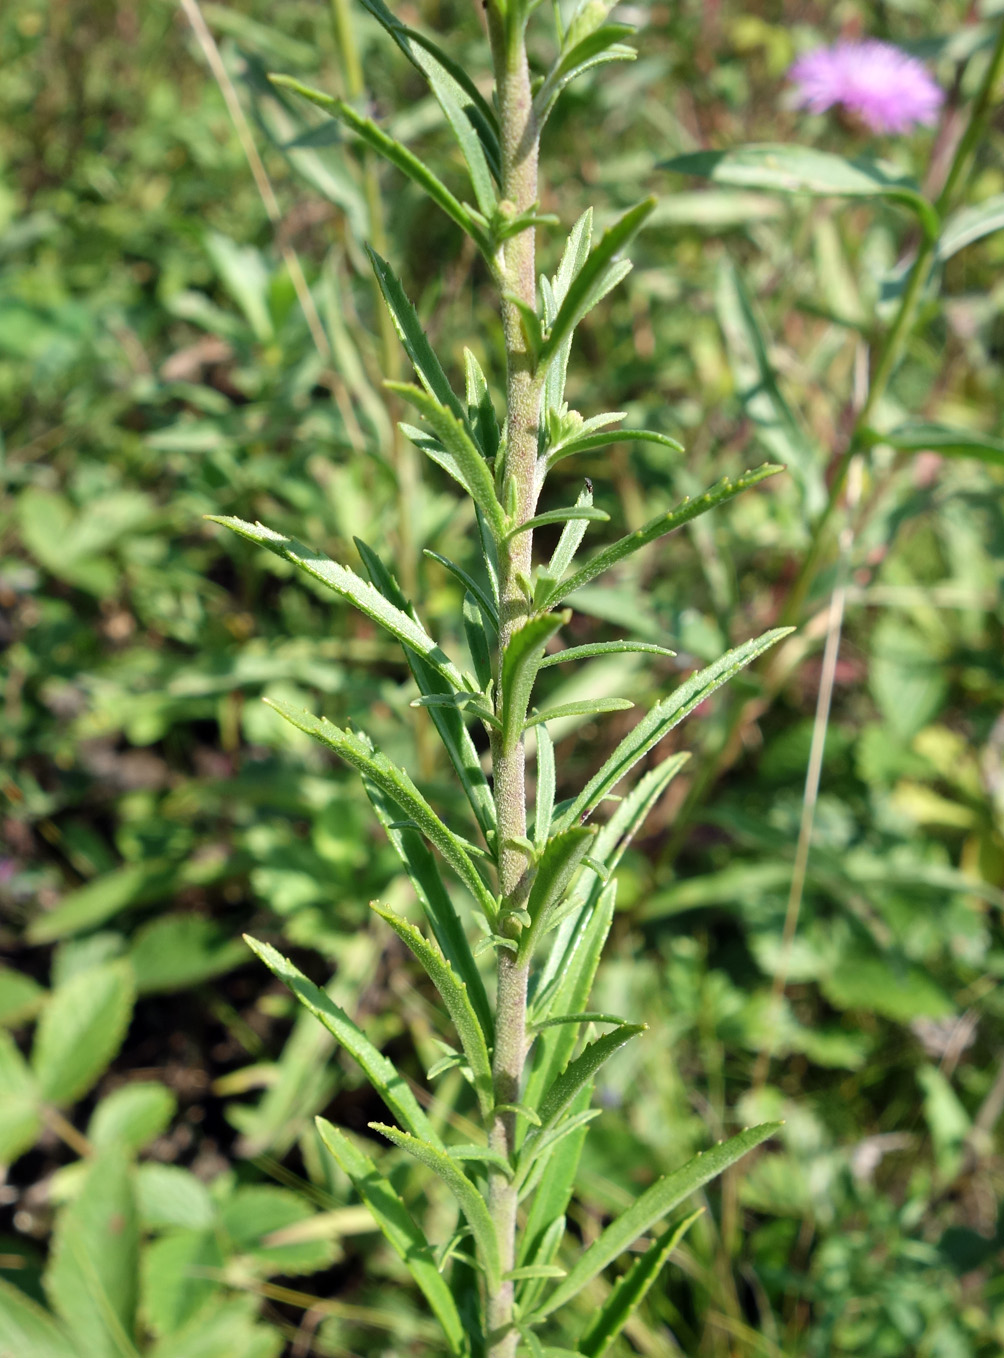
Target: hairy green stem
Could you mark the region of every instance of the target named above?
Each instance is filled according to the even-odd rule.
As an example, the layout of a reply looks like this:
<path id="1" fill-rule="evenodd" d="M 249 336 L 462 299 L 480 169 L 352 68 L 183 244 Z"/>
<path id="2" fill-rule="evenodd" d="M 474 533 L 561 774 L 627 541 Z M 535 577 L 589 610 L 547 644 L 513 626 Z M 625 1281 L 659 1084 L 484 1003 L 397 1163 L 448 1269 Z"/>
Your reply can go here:
<path id="1" fill-rule="evenodd" d="M 507 411 L 503 474 L 504 501 L 520 523 L 532 517 L 535 505 L 540 389 L 514 297 L 533 306 L 536 298 L 535 239 L 532 227 L 507 241 L 496 259 L 507 361 Z M 539 140 L 522 29 L 515 33 L 494 4 L 487 13 L 496 83 L 501 137 L 503 211 L 517 213 L 531 208 L 537 200 L 537 167 Z M 528 885 L 529 865 L 524 854 L 510 842 L 526 836 L 525 750 L 522 736 L 507 741 L 501 734 L 493 740 L 493 778 L 498 827 L 498 853 L 503 922 L 508 911 L 522 904 Z M 510 1104 L 519 1100 L 526 1050 L 527 965 L 506 948 L 499 948 L 493 1072 L 496 1104 Z M 512 636 L 528 614 L 526 587 L 531 568 L 532 532 L 511 536 L 500 552 L 500 622 L 499 665 Z M 489 1207 L 496 1229 L 503 1274 L 514 1268 L 516 1256 L 517 1191 L 504 1174 L 495 1173 L 489 1183 Z M 514 1325 L 514 1284 L 508 1281 L 486 1299 L 487 1358 L 514 1358 L 519 1337 Z M 510 1160 L 515 1149 L 516 1115 L 510 1110 L 495 1115 L 490 1132 L 491 1147 Z M 502 931 L 515 936 L 516 926 L 502 923 Z"/>

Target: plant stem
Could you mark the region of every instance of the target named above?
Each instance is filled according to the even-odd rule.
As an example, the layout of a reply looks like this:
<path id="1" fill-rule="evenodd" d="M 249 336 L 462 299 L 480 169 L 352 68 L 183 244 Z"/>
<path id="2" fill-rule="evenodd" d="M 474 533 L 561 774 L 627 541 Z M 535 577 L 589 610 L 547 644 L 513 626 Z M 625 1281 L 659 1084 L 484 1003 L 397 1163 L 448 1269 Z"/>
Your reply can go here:
<path id="1" fill-rule="evenodd" d="M 506 293 L 534 306 L 536 294 L 535 237 L 532 227 L 509 240 L 501 249 L 497 261 L 507 362 L 507 414 L 503 477 L 504 503 L 513 506 L 518 523 L 531 517 L 535 507 L 540 388 L 516 306 Z M 515 34 L 493 4 L 487 14 L 497 89 L 502 153 L 502 197 L 505 211 L 523 212 L 537 201 L 537 167 L 539 142 L 522 27 Z M 493 739 L 493 780 L 498 829 L 498 855 L 503 922 L 508 911 L 521 905 L 528 887 L 529 865 L 523 852 L 506 842 L 526 836 L 525 748 L 522 736 L 507 742 L 501 734 Z M 499 949 L 496 1009 L 496 1037 L 493 1066 L 496 1105 L 518 1102 L 525 1058 L 528 964 L 504 947 Z M 531 570 L 532 533 L 528 532 L 511 537 L 500 551 L 500 622 L 499 665 L 515 629 L 526 619 L 528 606 L 525 585 Z M 517 1191 L 503 1173 L 490 1178 L 489 1207 L 496 1229 L 503 1273 L 514 1268 L 516 1255 Z M 514 1358 L 519 1337 L 513 1323 L 514 1284 L 505 1281 L 496 1294 L 486 1297 L 487 1358 Z M 516 1114 L 508 1112 L 495 1115 L 490 1132 L 490 1146 L 510 1160 L 515 1149 Z M 502 932 L 516 936 L 517 926 L 502 924 Z"/>

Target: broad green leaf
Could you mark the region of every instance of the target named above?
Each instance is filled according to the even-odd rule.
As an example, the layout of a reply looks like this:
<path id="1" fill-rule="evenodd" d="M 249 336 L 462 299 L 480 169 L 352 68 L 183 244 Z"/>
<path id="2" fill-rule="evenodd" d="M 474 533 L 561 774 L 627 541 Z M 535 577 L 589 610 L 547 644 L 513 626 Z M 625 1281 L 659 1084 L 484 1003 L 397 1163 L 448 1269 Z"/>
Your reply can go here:
<path id="1" fill-rule="evenodd" d="M 7 1358 L 82 1358 L 77 1344 L 52 1316 L 18 1288 L 0 1277 L 0 1354 Z"/>
<path id="2" fill-rule="evenodd" d="M 590 658 L 600 655 L 620 653 L 641 653 L 659 655 L 666 657 L 674 657 L 676 652 L 652 643 L 625 641 L 594 643 L 566 649 L 544 657 L 539 668 L 543 669 L 557 665 Z"/>
<path id="3" fill-rule="evenodd" d="M 566 598 L 620 561 L 643 547 L 678 528 L 782 470 L 779 466 L 765 464 L 758 469 L 746 472 L 733 481 L 723 478 L 718 484 L 694 499 L 687 498 L 674 510 L 655 517 L 635 532 L 623 537 L 600 552 L 560 585 L 548 602 L 553 605 Z"/>
<path id="4" fill-rule="evenodd" d="M 590 827 L 572 826 L 549 839 L 538 862 L 525 908 L 530 917 L 530 925 L 524 929 L 519 941 L 519 960 L 530 958 L 536 945 L 547 929 L 549 918 L 563 896 L 583 857 L 587 852 L 595 836 L 595 830 Z"/>
<path id="5" fill-rule="evenodd" d="M 537 732 L 536 762 L 537 776 L 535 795 L 534 836 L 535 846 L 538 851 L 542 851 L 549 837 L 554 805 L 556 785 L 556 772 L 553 743 L 544 725 Z"/>
<path id="6" fill-rule="evenodd" d="M 483 835 L 488 838 L 494 833 L 496 813 L 493 798 L 478 755 L 461 714 L 445 709 L 432 711 L 432 719 L 470 804 Z M 378 556 L 359 537 L 355 542 L 374 587 L 396 608 L 414 619 L 414 612 L 392 575 Z M 420 692 L 427 694 L 453 692 L 455 687 L 438 670 L 410 648 L 405 648 L 406 657 Z"/>
<path id="7" fill-rule="evenodd" d="M 204 238 L 204 246 L 226 290 L 243 312 L 259 343 L 266 343 L 274 338 L 274 326 L 269 306 L 269 272 L 261 252 L 253 246 L 243 246 L 216 231 L 209 231 Z"/>
<path id="8" fill-rule="evenodd" d="M 612 1055 L 634 1037 L 647 1030 L 647 1025 L 635 1025 L 625 1024 L 593 1041 L 566 1068 L 550 1085 L 540 1105 L 541 1131 L 552 1130 L 582 1088 L 592 1085 L 594 1075 Z"/>
<path id="9" fill-rule="evenodd" d="M 649 198 L 624 214 L 619 221 L 605 232 L 572 281 L 542 347 L 539 358 L 539 366 L 546 369 L 558 354 L 563 344 L 584 316 L 601 298 L 610 287 L 609 272 L 616 257 L 639 229 L 656 204 L 656 198 Z"/>
<path id="10" fill-rule="evenodd" d="M 246 961 L 246 956 L 241 941 L 226 937 L 214 921 L 198 914 L 165 914 L 146 925 L 135 935 L 129 955 L 138 993 L 165 992 L 189 989 Z"/>
<path id="11" fill-rule="evenodd" d="M 0 966 L 0 1026 L 15 1027 L 35 1016 L 45 1002 L 47 993 L 44 987 L 25 973 L 16 971 L 12 968 Z"/>
<path id="12" fill-rule="evenodd" d="M 622 1330 L 653 1284 L 670 1256 L 690 1227 L 704 1211 L 703 1207 L 684 1218 L 680 1223 L 666 1231 L 644 1254 L 637 1258 L 625 1274 L 620 1278 L 579 1342 L 579 1351 L 586 1358 L 600 1358 Z"/>
<path id="13" fill-rule="evenodd" d="M 39 1110 L 39 1092 L 35 1078 L 11 1035 L 4 1030 L 0 1030 L 0 1166 L 6 1167 L 11 1164 L 36 1141 L 42 1125 Z"/>
<path id="14" fill-rule="evenodd" d="M 486 458 L 494 459 L 498 451 L 500 440 L 500 433 L 497 417 L 485 376 L 476 357 L 469 348 L 464 348 L 466 389 L 467 417 L 475 438 Z"/>
<path id="15" fill-rule="evenodd" d="M 508 750 L 514 748 L 520 737 L 529 707 L 533 686 L 546 643 L 569 620 L 570 612 L 531 617 L 515 630 L 503 656 L 500 685 L 501 709 L 504 745 Z"/>
<path id="16" fill-rule="evenodd" d="M 226 1262 L 220 1241 L 214 1228 L 174 1230 L 146 1244 L 141 1256 L 142 1296 L 141 1310 L 145 1326 L 166 1341 L 217 1305 L 222 1300 L 219 1283 Z"/>
<path id="17" fill-rule="evenodd" d="M 575 42 L 575 29 L 570 28 L 568 37 L 572 41 L 562 52 L 535 96 L 534 105 L 539 124 L 543 125 L 564 88 L 578 76 L 599 65 L 614 61 L 634 60 L 637 54 L 634 49 L 623 44 L 621 40 L 633 34 L 635 30 L 631 24 L 605 24 Z"/>
<path id="18" fill-rule="evenodd" d="M 169 1124 L 176 1110 L 176 1098 L 163 1084 L 151 1082 L 136 1082 L 126 1084 L 105 1097 L 94 1111 L 88 1124 L 87 1139 L 97 1151 L 116 1146 L 126 1154 L 136 1153 L 162 1133 Z"/>
<path id="19" fill-rule="evenodd" d="M 128 1159 L 114 1148 L 90 1161 L 79 1195 L 59 1213 L 43 1283 L 51 1304 L 70 1329 L 79 1348 L 89 1358 L 132 1358 L 136 1354 L 133 1339 L 138 1288 L 139 1233 L 133 1187 L 133 1172 Z"/>
<path id="20" fill-rule="evenodd" d="M 913 211 L 930 237 L 936 236 L 939 228 L 938 214 L 912 179 L 890 164 L 866 159 L 848 161 L 834 154 L 812 148 L 780 144 L 753 144 L 724 151 L 703 151 L 680 156 L 662 164 L 662 168 L 683 174 L 698 175 L 722 186 L 753 189 L 790 194 L 862 198 L 885 198 L 899 203 Z"/>
<path id="21" fill-rule="evenodd" d="M 823 508 L 826 496 L 823 474 L 825 462 L 814 442 L 800 424 L 780 390 L 764 336 L 749 293 L 737 268 L 729 260 L 723 260 L 718 272 L 716 299 L 718 318 L 724 334 L 738 397 L 769 454 L 788 467 L 796 475 L 808 512 L 814 516 Z"/>
<path id="22" fill-rule="evenodd" d="M 380 0 L 362 0 L 363 5 L 382 25 L 413 64 L 424 74 L 452 129 L 467 164 L 478 205 L 484 214 L 490 215 L 496 204 L 491 173 L 500 178 L 500 156 L 494 115 L 464 70 L 436 45 L 400 22 Z M 493 167 L 489 171 L 489 157 Z"/>
<path id="23" fill-rule="evenodd" d="M 481 1262 L 484 1267 L 488 1289 L 497 1289 L 501 1281 L 501 1269 L 496 1231 L 485 1200 L 473 1182 L 467 1178 L 447 1153 L 436 1146 L 387 1125 L 372 1122 L 368 1125 L 434 1171 L 447 1186 L 458 1202 L 476 1241 Z"/>
<path id="24" fill-rule="evenodd" d="M 448 558 L 431 549 L 423 549 L 423 555 L 437 562 L 452 574 L 473 595 L 497 633 L 499 625 L 498 613 L 493 601 L 478 582 L 466 571 Z"/>
<path id="25" fill-rule="evenodd" d="M 495 492 L 494 480 L 483 455 L 468 431 L 466 420 L 459 418 L 436 398 L 417 385 L 387 381 L 384 385 L 417 409 L 429 425 L 448 457 L 442 464 L 467 491 L 483 514 L 496 537 L 501 541 L 507 530 L 506 519 Z"/>
<path id="26" fill-rule="evenodd" d="M 39 1020 L 32 1051 L 32 1064 L 42 1099 L 64 1107 L 73 1103 L 92 1087 L 120 1048 L 131 1018 L 134 999 L 134 985 L 129 963 L 118 961 L 78 973 L 54 991 Z"/>
<path id="27" fill-rule="evenodd" d="M 369 780 L 364 780 L 367 793 L 376 813 L 405 867 L 437 941 L 445 957 L 466 985 L 467 991 L 489 1045 L 494 1042 L 491 1012 L 481 975 L 477 968 L 465 931 L 441 878 L 435 859 L 418 831 L 390 828 L 400 818 L 399 809 Z"/>
<path id="28" fill-rule="evenodd" d="M 562 531 L 547 568 L 547 574 L 559 582 L 569 568 L 580 546 L 587 529 L 587 523 L 573 519 L 568 521 Z M 588 509 L 593 503 L 593 495 L 591 485 L 587 483 L 579 494 L 576 505 Z M 545 588 L 545 597 L 548 592 Z"/>
<path id="29" fill-rule="evenodd" d="M 335 1241 L 330 1235 L 319 1236 L 308 1229 L 318 1217 L 305 1197 L 288 1189 L 266 1184 L 252 1184 L 239 1187 L 221 1203 L 218 1213 L 219 1230 L 226 1243 L 227 1253 L 240 1255 L 243 1267 L 256 1274 L 302 1275 L 316 1272 L 329 1266 L 334 1261 Z"/>
<path id="30" fill-rule="evenodd" d="M 269 969 L 324 1026 L 357 1062 L 375 1090 L 398 1119 L 417 1136 L 424 1138 L 435 1144 L 441 1144 L 438 1135 L 419 1105 L 408 1084 L 388 1059 L 384 1057 L 342 1009 L 322 990 L 307 979 L 289 960 L 284 958 L 271 946 L 245 935 L 245 939 L 252 951 Z"/>
<path id="31" fill-rule="evenodd" d="M 899 426 L 888 432 L 867 431 L 865 437 L 868 442 L 888 445 L 904 452 L 917 452 L 932 451 L 944 456 L 970 458 L 993 465 L 1004 466 L 1004 440 L 973 430 L 954 428 L 928 423 L 916 422 Z"/>
<path id="32" fill-rule="evenodd" d="M 970 244 L 1004 228 L 1004 194 L 997 194 L 976 205 L 962 208 L 950 216 L 943 224 L 937 245 L 936 256 L 939 262 L 943 263 Z"/>
<path id="33" fill-rule="evenodd" d="M 712 1180 L 777 1131 L 781 1123 L 767 1123 L 744 1131 L 696 1156 L 681 1168 L 652 1185 L 585 1250 L 567 1276 L 536 1311 L 533 1320 L 542 1319 L 568 1302 L 594 1277 L 627 1249 L 638 1237 L 652 1228 L 683 1200 Z"/>
<path id="34" fill-rule="evenodd" d="M 372 120 L 361 115 L 347 103 L 310 87 L 291 77 L 273 74 L 270 78 L 275 85 L 302 96 L 351 128 L 362 141 L 394 165 L 421 188 L 478 246 L 487 259 L 491 259 L 491 242 L 483 226 L 472 211 L 462 204 L 417 156 L 385 132 Z"/>
<path id="35" fill-rule="evenodd" d="M 731 650 L 708 667 L 692 675 L 669 696 L 656 705 L 620 743 L 610 757 L 589 782 L 558 822 L 559 829 L 575 824 L 607 795 L 638 760 L 704 700 L 793 629 L 776 628 Z"/>
<path id="36" fill-rule="evenodd" d="M 436 814 L 406 772 L 396 766 L 383 754 L 373 749 L 369 742 L 352 732 L 342 730 L 332 723 L 273 699 L 266 699 L 268 704 L 294 726 L 319 740 L 383 791 L 396 803 L 440 852 L 481 905 L 490 921 L 495 918 L 495 898 L 481 878 L 460 838 L 449 829 Z"/>
<path id="37" fill-rule="evenodd" d="M 179 1166 L 152 1161 L 138 1165 L 136 1173 L 136 1193 L 140 1224 L 145 1229 L 162 1230 L 166 1228 L 181 1228 L 191 1230 L 211 1229 L 215 1219 L 215 1205 L 205 1185 L 190 1171 Z"/>
<path id="38" fill-rule="evenodd" d="M 676 440 L 659 432 L 640 429 L 621 429 L 602 432 L 588 433 L 566 439 L 546 452 L 545 461 L 549 470 L 565 458 L 620 443 L 641 442 L 659 445 L 681 454 L 685 452 L 684 447 Z"/>
<path id="39" fill-rule="evenodd" d="M 542 292 L 545 324 L 550 327 L 553 323 L 573 281 L 587 260 L 592 240 L 592 209 L 588 208 L 577 220 L 570 233 L 562 254 L 558 270 L 549 287 L 545 287 L 546 279 L 542 278 Z M 549 367 L 545 381 L 543 409 L 545 414 L 562 406 L 572 335 L 570 331 L 559 347 L 554 361 Z"/>
<path id="40" fill-rule="evenodd" d="M 424 388 L 459 419 L 464 417 L 464 407 L 454 392 L 424 331 L 415 309 L 389 264 L 371 248 L 367 247 L 377 281 L 400 339 L 420 381 Z"/>
<path id="41" fill-rule="evenodd" d="M 256 1324 L 256 1314 L 261 1304 L 256 1296 L 240 1296 L 229 1298 L 218 1295 L 199 1311 L 182 1327 L 165 1336 L 151 1348 L 146 1350 L 146 1358 L 278 1358 L 285 1345 L 283 1337 L 276 1329 Z"/>
<path id="42" fill-rule="evenodd" d="M 464 1331 L 451 1290 L 438 1270 L 424 1235 L 415 1223 L 389 1181 L 380 1173 L 370 1158 L 357 1148 L 344 1133 L 322 1118 L 317 1118 L 317 1125 L 322 1141 L 354 1186 L 390 1244 L 408 1269 L 443 1328 L 452 1354 L 460 1355 L 465 1352 Z"/>
<path id="43" fill-rule="evenodd" d="M 212 521 L 229 528 L 237 534 L 285 559 L 345 599 L 423 659 L 457 690 L 464 688 L 461 677 L 450 660 L 414 619 L 400 609 L 393 606 L 377 589 L 350 570 L 294 540 L 258 524 L 253 525 L 239 519 L 223 516 L 207 516 Z"/>
<path id="44" fill-rule="evenodd" d="M 553 720 L 558 720 L 566 717 L 584 715 L 598 715 L 633 708 L 634 703 L 628 699 L 608 698 L 595 698 L 568 702 L 530 715 L 525 724 L 526 729 Z"/>
<path id="45" fill-rule="evenodd" d="M 371 908 L 386 921 L 413 953 L 434 983 L 456 1029 L 473 1075 L 474 1086 L 482 1113 L 487 1119 L 495 1102 L 491 1063 L 485 1034 L 475 1012 L 465 982 L 458 977 L 449 963 L 422 935 L 412 924 L 374 903 Z"/>
<path id="46" fill-rule="evenodd" d="M 533 531 L 540 527 L 561 523 L 582 522 L 608 522 L 611 516 L 604 511 L 591 506 L 576 504 L 577 505 L 544 512 L 524 521 L 509 531 L 506 535 L 510 539 L 524 532 Z"/>

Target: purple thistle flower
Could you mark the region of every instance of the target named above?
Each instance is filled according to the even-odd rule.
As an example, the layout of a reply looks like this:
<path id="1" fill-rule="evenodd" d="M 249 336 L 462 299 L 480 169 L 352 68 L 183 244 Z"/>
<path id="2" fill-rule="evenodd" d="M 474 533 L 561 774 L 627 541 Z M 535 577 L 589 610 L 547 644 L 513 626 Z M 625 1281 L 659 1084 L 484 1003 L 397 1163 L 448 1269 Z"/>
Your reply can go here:
<path id="1" fill-rule="evenodd" d="M 877 40 L 860 42 L 840 41 L 834 47 L 817 49 L 802 56 L 790 68 L 788 75 L 797 87 L 796 104 L 818 114 L 837 104 L 858 115 L 873 132 L 906 132 L 912 124 L 931 125 L 935 120 L 945 96 L 922 63 L 894 46 Z"/>

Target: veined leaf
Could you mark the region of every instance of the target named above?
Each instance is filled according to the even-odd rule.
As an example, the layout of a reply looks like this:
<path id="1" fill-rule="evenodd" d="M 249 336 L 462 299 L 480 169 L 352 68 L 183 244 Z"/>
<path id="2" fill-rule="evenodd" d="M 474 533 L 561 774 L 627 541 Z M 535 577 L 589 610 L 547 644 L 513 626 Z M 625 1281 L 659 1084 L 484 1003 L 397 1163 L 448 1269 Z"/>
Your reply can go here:
<path id="1" fill-rule="evenodd" d="M 366 247 L 376 278 L 400 339 L 422 385 L 441 404 L 449 408 L 458 419 L 464 419 L 464 409 L 459 399 L 453 391 L 442 367 L 422 327 L 416 311 L 389 264 L 371 248 Z"/>
<path id="2" fill-rule="evenodd" d="M 207 516 L 210 521 L 218 523 L 297 566 L 305 573 L 331 589 L 421 657 L 455 689 L 463 691 L 464 685 L 460 675 L 448 657 L 414 619 L 392 604 L 373 586 L 347 568 L 294 540 L 258 524 L 253 524 L 228 516 Z"/>
<path id="3" fill-rule="evenodd" d="M 426 837 L 441 853 L 478 901 L 490 921 L 495 919 L 495 899 L 480 876 L 461 839 L 442 822 L 405 771 L 399 768 L 362 738 L 352 732 L 342 730 L 327 720 L 274 699 L 265 699 L 268 704 L 294 726 L 317 739 L 385 792 L 421 830 Z"/>
<path id="4" fill-rule="evenodd" d="M 534 103 L 539 125 L 543 125 L 564 88 L 574 79 L 593 67 L 613 61 L 634 60 L 637 54 L 633 48 L 624 45 L 620 40 L 633 34 L 635 30 L 633 26 L 625 24 L 604 24 L 563 51 L 547 76 L 535 98 Z"/>
<path id="5" fill-rule="evenodd" d="M 463 205 L 429 169 L 424 163 L 403 145 L 387 134 L 372 120 L 361 115 L 347 103 L 310 87 L 291 77 L 273 74 L 270 78 L 275 85 L 289 90 L 307 99 L 351 128 L 361 140 L 399 169 L 422 189 L 475 243 L 490 262 L 492 245 L 482 223 L 470 209 Z"/>
<path id="6" fill-rule="evenodd" d="M 434 1128 L 420 1107 L 407 1082 L 388 1059 L 382 1055 L 353 1021 L 324 991 L 312 983 L 290 962 L 269 945 L 245 935 L 245 940 L 253 952 L 269 969 L 322 1024 L 356 1061 L 373 1087 L 393 1114 L 414 1134 L 438 1145 L 442 1144 Z"/>
<path id="7" fill-rule="evenodd" d="M 545 324 L 549 327 L 553 325 L 562 304 L 574 279 L 588 258 L 592 237 L 592 209 L 588 208 L 577 220 L 567 240 L 558 269 L 550 287 L 543 286 L 546 281 L 542 276 L 542 291 Z M 545 414 L 562 406 L 572 335 L 570 331 L 559 347 L 554 360 L 549 367 L 545 380 L 543 409 Z"/>
<path id="8" fill-rule="evenodd" d="M 579 322 L 605 293 L 609 288 L 608 272 L 616 257 L 639 229 L 656 204 L 655 197 L 645 200 L 624 214 L 617 223 L 605 232 L 597 245 L 574 277 L 541 349 L 538 365 L 545 368 L 554 360 L 564 342 L 572 333 Z"/>
<path id="9" fill-rule="evenodd" d="M 559 828 L 574 825 L 605 797 L 638 760 L 703 701 L 741 670 L 793 629 L 776 628 L 731 650 L 708 667 L 695 673 L 670 695 L 655 706 L 621 742 L 607 761 L 593 777 L 558 822 Z"/>
<path id="10" fill-rule="evenodd" d="M 666 1231 L 646 1252 L 637 1259 L 615 1285 L 611 1293 L 579 1342 L 579 1351 L 586 1358 L 601 1358 L 644 1298 L 670 1256 L 690 1227 L 705 1210 L 700 1208 L 683 1219 L 680 1223 Z"/>
<path id="11" fill-rule="evenodd" d="M 569 1301 L 594 1277 L 628 1248 L 639 1236 L 652 1228 L 685 1198 L 718 1176 L 747 1153 L 776 1132 L 782 1124 L 768 1123 L 744 1131 L 698 1155 L 678 1170 L 652 1185 L 586 1249 L 568 1275 L 546 1299 L 533 1316 L 534 1320 L 542 1319 Z"/>
<path id="12" fill-rule="evenodd" d="M 643 653 L 674 657 L 677 653 L 652 643 L 625 641 L 593 643 L 567 649 L 545 656 L 539 667 L 541 669 L 607 654 L 624 653 Z"/>
<path id="13" fill-rule="evenodd" d="M 886 198 L 904 205 L 916 214 L 928 235 L 932 238 L 938 234 L 939 220 L 936 210 L 923 196 L 917 184 L 894 166 L 878 161 L 862 159 L 848 161 L 834 154 L 812 148 L 780 144 L 754 144 L 723 151 L 703 151 L 680 156 L 663 163 L 661 167 L 678 173 L 697 175 L 723 186 L 757 189 L 788 194 L 864 198 Z"/>
<path id="14" fill-rule="evenodd" d="M 781 392 L 752 300 L 739 272 L 731 262 L 723 261 L 719 271 L 716 289 L 716 304 L 719 322 L 724 333 L 738 398 L 770 455 L 791 468 L 797 477 L 807 510 L 814 516 L 822 509 L 826 496 L 823 475 L 824 459 L 797 419 Z"/>
<path id="15" fill-rule="evenodd" d="M 447 709 L 432 709 L 432 719 L 467 797 L 483 835 L 489 840 L 495 828 L 495 806 L 479 757 L 461 714 Z M 413 610 L 390 572 L 378 556 L 360 538 L 354 540 L 373 585 L 388 602 L 417 623 Z M 410 648 L 405 647 L 405 655 L 418 687 L 423 694 L 450 693 L 456 688 L 438 669 Z"/>
<path id="16" fill-rule="evenodd" d="M 450 1288 L 440 1273 L 423 1233 L 415 1223 L 389 1181 L 380 1173 L 372 1160 L 355 1146 L 344 1133 L 322 1118 L 317 1118 L 316 1123 L 323 1143 L 356 1189 L 390 1244 L 408 1269 L 443 1328 L 452 1354 L 459 1356 L 466 1352 L 464 1330 Z"/>
<path id="17" fill-rule="evenodd" d="M 468 423 L 486 459 L 494 459 L 498 451 L 500 439 L 500 432 L 496 414 L 485 376 L 477 359 L 470 349 L 464 348 L 467 411 Z"/>
<path id="18" fill-rule="evenodd" d="M 507 749 L 513 749 L 521 734 L 529 706 L 533 686 L 546 643 L 569 619 L 570 613 L 533 616 L 515 630 L 503 657 L 500 687 L 502 708 L 503 740 Z"/>
<path id="19" fill-rule="evenodd" d="M 54 990 L 40 1017 L 32 1052 L 32 1064 L 42 1099 L 60 1106 L 71 1105 L 92 1087 L 121 1046 L 132 1015 L 135 983 L 128 962 L 118 961 L 79 972 Z"/>
<path id="20" fill-rule="evenodd" d="M 568 702 L 530 715 L 525 723 L 526 728 L 567 717 L 585 715 L 598 715 L 632 708 L 635 704 L 628 699 L 608 698 L 596 698 Z"/>
<path id="21" fill-rule="evenodd" d="M 935 424 L 917 422 L 898 426 L 889 432 L 866 431 L 866 441 L 875 444 L 885 444 L 905 452 L 931 451 L 946 456 L 968 458 L 999 466 L 1004 466 L 1004 440 L 973 430 L 952 428 Z"/>
<path id="22" fill-rule="evenodd" d="M 943 263 L 969 245 L 986 236 L 1004 228 L 1004 194 L 997 194 L 976 205 L 965 207 L 954 213 L 944 222 L 937 245 L 936 256 L 939 262 Z"/>
<path id="23" fill-rule="evenodd" d="M 474 1236 L 484 1268 L 489 1289 L 498 1289 L 501 1279 L 501 1270 L 496 1233 L 486 1202 L 477 1188 L 445 1151 L 430 1143 L 416 1138 L 394 1127 L 372 1122 L 369 1126 L 406 1151 L 435 1172 L 443 1181 L 457 1200 Z"/>
<path id="24" fill-rule="evenodd" d="M 611 515 L 597 508 L 577 504 L 566 508 L 543 512 L 521 523 L 507 533 L 507 538 L 512 538 L 521 533 L 557 523 L 581 522 L 608 522 Z"/>
<path id="25" fill-rule="evenodd" d="M 467 165 L 479 208 L 486 215 L 491 215 L 496 203 L 491 174 L 500 179 L 500 156 L 495 117 L 466 72 L 434 43 L 400 22 L 380 0 L 363 0 L 364 7 L 377 19 L 409 59 L 425 76 L 455 135 Z"/>
<path id="26" fill-rule="evenodd" d="M 554 604 L 566 598 L 629 555 L 723 503 L 763 480 L 783 470 L 780 466 L 765 464 L 758 469 L 744 473 L 733 482 L 724 477 L 718 484 L 694 499 L 687 498 L 674 510 L 655 517 L 635 532 L 623 537 L 600 552 L 560 585 L 549 603 Z"/>
<path id="27" fill-rule="evenodd" d="M 474 442 L 467 428 L 465 420 L 458 417 L 435 397 L 419 387 L 410 384 L 386 382 L 384 387 L 396 393 L 417 409 L 426 420 L 435 435 L 452 460 L 455 470 L 445 463 L 443 464 L 471 496 L 484 515 L 493 532 L 500 541 L 504 537 L 507 527 L 505 516 L 495 493 L 494 480 L 481 451 Z"/>
<path id="28" fill-rule="evenodd" d="M 412 924 L 374 903 L 371 908 L 386 921 L 413 953 L 430 977 L 445 1005 L 459 1037 L 473 1076 L 475 1090 L 482 1113 L 486 1118 L 490 1115 L 494 1102 L 492 1071 L 485 1033 L 475 1013 L 465 982 L 457 976 L 450 964 L 422 935 Z"/>
<path id="29" fill-rule="evenodd" d="M 572 455 L 593 451 L 607 446 L 624 442 L 643 442 L 661 445 L 681 454 L 685 452 L 683 445 L 669 436 L 652 431 L 640 429 L 620 429 L 596 433 L 580 434 L 563 441 L 545 454 L 546 465 L 549 470 L 560 461 Z"/>
<path id="30" fill-rule="evenodd" d="M 553 811 L 556 786 L 556 773 L 553 743 L 544 725 L 537 733 L 536 763 L 537 775 L 535 798 L 534 833 L 535 847 L 539 853 L 545 846 L 549 835 Z"/>
<path id="31" fill-rule="evenodd" d="M 80 1358 L 80 1349 L 50 1313 L 40 1306 L 19 1288 L 0 1278 L 0 1353 L 13 1356 L 28 1355 L 32 1358 Z"/>
<path id="32" fill-rule="evenodd" d="M 595 836 L 595 831 L 590 827 L 572 826 L 549 839 L 539 860 L 525 908 L 531 921 L 520 937 L 518 959 L 522 961 L 531 957 L 536 944 L 546 931 L 549 917 L 560 900 Z"/>

